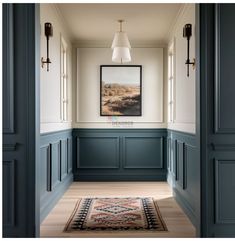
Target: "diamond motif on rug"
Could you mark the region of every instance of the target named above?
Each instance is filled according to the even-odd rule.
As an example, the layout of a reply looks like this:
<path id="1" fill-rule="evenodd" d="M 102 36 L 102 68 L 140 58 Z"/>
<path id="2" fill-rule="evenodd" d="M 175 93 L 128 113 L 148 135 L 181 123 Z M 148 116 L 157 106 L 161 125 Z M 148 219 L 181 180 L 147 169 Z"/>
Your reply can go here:
<path id="1" fill-rule="evenodd" d="M 64 231 L 67 232 L 81 231 L 102 230 L 102 231 L 109 230 L 142 230 L 163 231 L 167 231 L 166 226 L 161 216 L 160 211 L 155 201 L 151 198 L 129 197 L 131 198 L 85 198 L 78 201 L 72 214 L 65 227 Z"/>
<path id="2" fill-rule="evenodd" d="M 119 205 L 110 205 L 104 208 L 97 208 L 97 210 L 106 212 L 110 213 L 117 214 L 124 212 L 131 211 L 134 209 L 132 208 L 130 208 Z"/>

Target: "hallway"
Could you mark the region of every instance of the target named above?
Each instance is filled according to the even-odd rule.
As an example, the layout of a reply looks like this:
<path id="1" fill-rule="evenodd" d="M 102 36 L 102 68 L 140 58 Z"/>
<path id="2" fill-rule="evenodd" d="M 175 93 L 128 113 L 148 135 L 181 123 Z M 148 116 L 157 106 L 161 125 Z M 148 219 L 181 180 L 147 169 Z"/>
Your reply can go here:
<path id="1" fill-rule="evenodd" d="M 195 237 L 195 229 L 187 217 L 172 196 L 172 192 L 170 186 L 165 182 L 73 182 L 69 188 L 54 208 L 41 224 L 41 231 L 40 236 L 43 237 Z M 133 232 L 127 231 L 107 232 L 91 231 L 93 232 L 84 231 L 79 233 L 64 233 L 63 230 L 72 212 L 77 201 L 83 197 L 154 197 L 160 209 L 161 214 L 169 231 L 165 232 L 159 232 L 147 231 Z"/>
<path id="2" fill-rule="evenodd" d="M 235 103 L 234 43 L 235 39 L 235 4 L 167 3 L 63 3 L 2 3 L 2 40 L 3 44 L 2 59 L 2 134 L 2 236 L 14 238 L 63 237 L 230 237 L 235 237 L 235 110 L 231 103 Z"/>

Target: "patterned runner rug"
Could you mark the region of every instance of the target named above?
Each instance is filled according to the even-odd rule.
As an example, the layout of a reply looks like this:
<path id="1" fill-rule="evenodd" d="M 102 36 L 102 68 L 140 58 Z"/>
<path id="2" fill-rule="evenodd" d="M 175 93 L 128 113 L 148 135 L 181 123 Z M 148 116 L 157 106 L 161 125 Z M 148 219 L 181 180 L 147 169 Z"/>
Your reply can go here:
<path id="1" fill-rule="evenodd" d="M 159 209 L 157 205 L 152 198 L 129 197 L 131 198 L 85 198 L 78 201 L 72 214 L 65 227 L 64 232 L 85 231 L 97 230 L 106 231 L 134 230 L 155 231 L 167 231 L 166 226 L 161 216 Z"/>

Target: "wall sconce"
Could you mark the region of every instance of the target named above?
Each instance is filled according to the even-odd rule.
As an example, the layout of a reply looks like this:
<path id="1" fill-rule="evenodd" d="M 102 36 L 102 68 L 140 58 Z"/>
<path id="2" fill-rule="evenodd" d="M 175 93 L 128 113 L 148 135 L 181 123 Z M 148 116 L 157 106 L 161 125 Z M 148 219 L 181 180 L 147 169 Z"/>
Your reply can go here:
<path id="1" fill-rule="evenodd" d="M 186 24 L 183 29 L 183 37 L 186 38 L 187 38 L 187 59 L 185 63 L 187 66 L 187 75 L 189 78 L 189 65 L 192 65 L 194 70 L 195 66 L 195 58 L 193 58 L 193 62 L 190 61 L 189 54 L 189 50 L 190 38 L 192 35 L 192 25 L 190 24 Z"/>
<path id="2" fill-rule="evenodd" d="M 45 30 L 45 34 L 47 41 L 47 57 L 45 61 L 43 57 L 41 59 L 42 69 L 44 66 L 44 64 L 47 64 L 47 71 L 49 71 L 49 65 L 51 62 L 49 56 L 49 37 L 52 37 L 53 35 L 53 28 L 51 23 L 47 22 L 47 24 L 46 22 L 44 26 Z"/>

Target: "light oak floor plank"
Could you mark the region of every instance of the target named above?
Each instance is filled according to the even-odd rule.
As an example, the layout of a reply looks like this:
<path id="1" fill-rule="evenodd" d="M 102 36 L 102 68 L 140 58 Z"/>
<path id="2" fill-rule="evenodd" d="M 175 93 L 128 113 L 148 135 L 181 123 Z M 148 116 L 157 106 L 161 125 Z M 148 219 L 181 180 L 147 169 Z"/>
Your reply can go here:
<path id="1" fill-rule="evenodd" d="M 74 182 L 69 188 L 53 209 L 42 223 L 40 232 L 42 237 L 101 237 L 167 237 L 195 237 L 195 229 L 185 214 L 173 198 L 170 186 L 165 182 Z M 165 232 L 143 231 L 111 231 L 107 232 L 99 231 L 91 231 L 68 233 L 63 232 L 64 227 L 70 216 L 74 208 L 76 203 L 79 199 L 86 197 L 152 197 L 156 199 L 162 216 L 169 231 Z"/>

